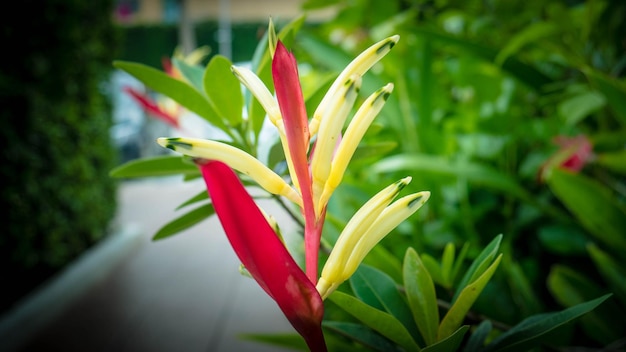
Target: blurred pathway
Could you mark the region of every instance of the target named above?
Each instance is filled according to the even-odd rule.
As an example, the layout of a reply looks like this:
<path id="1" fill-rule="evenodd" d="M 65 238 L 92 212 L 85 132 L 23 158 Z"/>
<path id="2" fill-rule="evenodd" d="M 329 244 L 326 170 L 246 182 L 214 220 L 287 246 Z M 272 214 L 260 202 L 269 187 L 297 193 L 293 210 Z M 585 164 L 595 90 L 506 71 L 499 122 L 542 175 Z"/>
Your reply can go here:
<path id="1" fill-rule="evenodd" d="M 99 273 L 94 269 L 89 272 L 97 276 L 90 285 L 66 306 L 62 311 L 19 351 L 185 351 L 189 352 L 276 351 L 275 347 L 241 340 L 236 337 L 241 333 L 289 332 L 293 330 L 276 305 L 253 280 L 242 276 L 238 272 L 239 262 L 229 245 L 216 216 L 175 236 L 156 242 L 151 241 L 152 235 L 164 224 L 176 216 L 175 207 L 204 188 L 199 182 L 183 183 L 178 178 L 122 182 L 119 188 L 119 209 L 116 222 L 135 231 L 116 244 L 119 248 L 108 251 L 114 253 L 106 263 L 111 268 Z M 264 208 L 276 216 L 284 231 L 288 231 L 289 218 L 270 203 L 264 202 Z"/>

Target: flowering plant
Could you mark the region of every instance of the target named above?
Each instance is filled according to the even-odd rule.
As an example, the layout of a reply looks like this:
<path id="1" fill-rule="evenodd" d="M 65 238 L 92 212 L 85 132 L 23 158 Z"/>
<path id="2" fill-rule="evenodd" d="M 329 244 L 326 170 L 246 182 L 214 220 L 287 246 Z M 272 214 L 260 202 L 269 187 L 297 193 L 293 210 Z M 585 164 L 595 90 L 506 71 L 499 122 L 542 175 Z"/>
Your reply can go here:
<path id="1" fill-rule="evenodd" d="M 187 177 L 202 177 L 208 191 L 186 203 L 210 200 L 202 213 L 175 220 L 188 226 L 214 213 L 218 216 L 226 234 L 244 269 L 276 303 L 311 351 L 366 349 L 419 351 L 423 349 L 452 351 L 460 348 L 470 327 L 466 320 L 470 308 L 494 274 L 502 258 L 499 248 L 502 235 L 498 236 L 476 256 L 469 267 L 462 273 L 468 250 L 467 245 L 457 255 L 452 244 L 446 246 L 440 266 L 433 260 L 425 260 L 412 248 L 408 248 L 402 263 L 400 285 L 385 271 L 361 263 L 370 251 L 402 222 L 424 205 L 430 196 L 428 191 L 413 193 L 393 201 L 411 180 L 410 175 L 384 188 L 363 204 L 347 223 L 334 243 L 328 238 L 329 254 L 321 252 L 324 226 L 329 202 L 368 127 L 383 108 L 393 89 L 391 82 L 370 94 L 348 120 L 360 93 L 362 77 L 398 43 L 399 35 L 390 36 L 372 45 L 353 60 L 335 79 L 309 118 L 294 54 L 287 50 L 303 20 L 299 18 L 276 33 L 271 20 L 267 34 L 268 48 L 251 69 L 234 65 L 224 57 L 214 56 L 205 69 L 174 60 L 184 80 L 171 77 L 157 70 L 136 63 L 116 62 L 116 66 L 134 76 L 156 91 L 166 95 L 224 132 L 228 140 L 169 137 L 158 138 L 157 143 L 179 154 L 133 161 L 112 171 L 115 177 L 183 174 Z M 484 320 L 470 340 L 475 349 L 499 350 L 513 346 L 531 346 L 550 330 L 583 314 L 601 303 L 606 296 L 565 311 L 524 322 L 516 329 L 500 328 L 500 336 L 486 344 L 492 322 Z M 303 270 L 285 245 L 278 226 L 270 215 L 260 210 L 244 185 L 257 185 L 271 195 L 302 222 L 305 266 Z M 259 144 L 265 118 L 274 126 L 286 171 L 282 174 L 259 159 Z M 455 293 L 441 320 L 435 283 Z M 330 320 L 326 311 L 326 299 L 353 318 L 347 322 Z M 182 226 L 166 226 L 154 238 L 162 238 L 174 234 Z M 249 100 L 241 90 L 241 83 L 254 98 Z M 325 262 L 320 272 L 318 264 L 321 258 Z"/>

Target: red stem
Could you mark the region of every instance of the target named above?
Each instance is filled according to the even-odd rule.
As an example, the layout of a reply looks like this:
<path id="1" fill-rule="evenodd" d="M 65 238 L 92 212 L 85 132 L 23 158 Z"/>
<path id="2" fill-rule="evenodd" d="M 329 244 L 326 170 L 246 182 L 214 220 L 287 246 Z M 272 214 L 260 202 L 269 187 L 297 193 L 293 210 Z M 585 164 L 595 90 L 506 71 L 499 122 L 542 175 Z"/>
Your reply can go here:
<path id="1" fill-rule="evenodd" d="M 313 213 L 312 217 L 306 216 L 304 234 L 305 248 L 306 270 L 306 274 L 310 281 L 315 285 L 317 284 L 318 268 L 319 252 L 321 240 L 321 236 L 323 228 L 326 211 L 324 207 L 319 219 L 315 219 L 314 213 Z M 310 222 L 309 219 L 314 219 Z"/>

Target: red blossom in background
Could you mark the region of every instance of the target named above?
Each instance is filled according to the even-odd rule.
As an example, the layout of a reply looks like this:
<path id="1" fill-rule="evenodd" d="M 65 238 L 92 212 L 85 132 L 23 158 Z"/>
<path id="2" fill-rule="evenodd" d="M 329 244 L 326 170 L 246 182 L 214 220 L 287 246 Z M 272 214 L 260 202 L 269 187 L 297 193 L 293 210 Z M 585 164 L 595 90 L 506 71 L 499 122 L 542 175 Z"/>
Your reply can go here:
<path id="1" fill-rule="evenodd" d="M 573 136 L 575 137 L 559 136 L 553 137 L 553 143 L 559 146 L 559 150 L 552 155 L 541 167 L 539 171 L 539 179 L 540 181 L 544 180 L 547 173 L 552 169 L 556 167 L 559 167 L 575 173 L 580 172 L 593 158 L 593 146 L 590 140 L 584 135 Z"/>
<path id="2" fill-rule="evenodd" d="M 128 86 L 123 88 L 125 92 L 129 94 L 142 108 L 146 113 L 164 122 L 173 127 L 178 129 L 180 127 L 179 123 L 178 116 L 170 113 L 164 109 L 159 106 L 158 103 L 146 94 L 138 91 Z"/>

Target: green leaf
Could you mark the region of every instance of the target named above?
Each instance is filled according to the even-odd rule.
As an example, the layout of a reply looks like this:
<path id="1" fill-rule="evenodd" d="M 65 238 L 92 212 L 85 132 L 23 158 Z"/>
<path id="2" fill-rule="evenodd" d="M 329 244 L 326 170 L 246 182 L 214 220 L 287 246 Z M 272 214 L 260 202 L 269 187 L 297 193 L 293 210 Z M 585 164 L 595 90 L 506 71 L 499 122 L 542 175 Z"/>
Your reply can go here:
<path id="1" fill-rule="evenodd" d="M 597 92 L 591 91 L 587 91 L 569 98 L 559 103 L 558 108 L 559 114 L 567 126 L 574 126 L 592 113 L 600 109 L 605 105 L 606 101 L 603 95 Z"/>
<path id="2" fill-rule="evenodd" d="M 441 267 L 442 269 L 442 274 L 445 282 L 450 286 L 452 285 L 452 271 L 454 262 L 455 254 L 455 248 L 453 243 L 448 243 L 444 248 L 442 256 L 442 263 Z"/>
<path id="3" fill-rule="evenodd" d="M 626 226 L 626 211 L 618 203 L 616 198 L 608 188 L 594 180 L 586 176 L 559 169 L 554 169 L 548 174 L 547 183 L 554 194 L 576 217 L 586 230 L 598 240 L 620 253 L 626 252 L 626 234 L 624 230 Z"/>
<path id="4" fill-rule="evenodd" d="M 178 210 L 189 205 L 202 201 L 209 199 L 209 195 L 206 189 L 200 192 L 177 207 L 176 206 L 176 210 Z"/>
<path id="5" fill-rule="evenodd" d="M 377 309 L 385 311 L 392 315 L 401 322 L 414 338 L 419 337 L 415 323 L 412 318 L 410 310 L 404 298 L 400 293 L 397 285 L 392 278 L 383 272 L 373 267 L 366 265 L 360 265 L 358 269 L 350 279 L 351 288 L 357 298 L 358 298 L 364 303 Z"/>
<path id="6" fill-rule="evenodd" d="M 191 65 L 180 59 L 174 58 L 173 61 L 174 66 L 180 71 L 182 75 L 196 90 L 202 94 L 204 94 L 203 80 L 204 72 L 204 68 L 197 65 Z"/>
<path id="7" fill-rule="evenodd" d="M 442 43 L 454 46 L 483 59 L 489 62 L 493 62 L 498 54 L 498 50 L 480 43 L 472 41 L 441 32 L 437 32 L 423 27 L 415 27 L 412 32 L 419 35 L 427 36 L 436 40 Z M 512 75 L 521 82 L 536 90 L 551 82 L 551 78 L 547 76 L 537 69 L 520 61 L 513 57 L 509 57 L 502 63 L 501 67 Z"/>
<path id="8" fill-rule="evenodd" d="M 125 71 L 139 80 L 151 89 L 167 96 L 177 102 L 188 110 L 195 113 L 220 129 L 225 130 L 226 128 L 224 124 L 205 96 L 200 93 L 193 87 L 187 83 L 168 75 L 163 72 L 143 64 L 121 61 L 115 61 L 113 66 Z"/>
<path id="9" fill-rule="evenodd" d="M 490 320 L 485 320 L 480 323 L 473 333 L 472 333 L 464 347 L 463 352 L 482 352 L 484 349 L 485 342 L 488 336 L 492 329 L 492 324 Z"/>
<path id="10" fill-rule="evenodd" d="M 402 264 L 400 260 L 392 253 L 383 246 L 375 246 L 365 258 L 362 263 L 375 267 L 382 271 L 388 275 L 396 282 L 402 282 Z"/>
<path id="11" fill-rule="evenodd" d="M 456 259 L 454 266 L 452 270 L 452 279 L 451 286 L 452 284 L 453 286 L 457 279 L 462 267 L 470 247 L 469 243 L 467 242 L 466 242 L 461 249 Z"/>
<path id="12" fill-rule="evenodd" d="M 444 157 L 415 153 L 410 154 L 399 154 L 388 157 L 372 165 L 371 171 L 375 173 L 385 173 L 408 170 L 422 173 L 426 173 L 437 176 L 462 177 L 473 183 L 482 185 L 506 192 L 506 193 L 520 198 L 524 200 L 532 200 L 531 195 L 519 184 L 513 178 L 490 167 L 479 163 L 465 160 L 452 160 Z"/>
<path id="13" fill-rule="evenodd" d="M 154 235 L 153 240 L 160 240 L 176 234 L 198 223 L 214 214 L 213 205 L 209 203 L 201 206 L 171 221 L 158 230 L 156 234 Z"/>
<path id="14" fill-rule="evenodd" d="M 405 255 L 404 261 L 403 272 L 404 284 L 409 305 L 415 322 L 427 346 L 437 342 L 437 331 L 439 323 L 439 316 L 437 300 L 435 288 L 433 281 L 430 276 L 428 271 L 421 261 L 419 256 L 413 248 L 408 248 Z"/>
<path id="15" fill-rule="evenodd" d="M 247 340 L 264 343 L 270 345 L 292 349 L 299 351 L 304 351 L 308 352 L 309 350 L 305 342 L 301 336 L 297 334 L 292 334 L 287 333 L 283 334 L 241 334 L 237 337 Z"/>
<path id="16" fill-rule="evenodd" d="M 538 238 L 546 250 L 561 255 L 579 255 L 586 252 L 586 246 L 589 240 L 589 239 L 585 232 L 581 227 L 574 223 L 568 224 L 557 223 L 555 224 L 548 224 L 544 226 L 540 226 L 538 230 Z"/>
<path id="17" fill-rule="evenodd" d="M 229 122 L 230 126 L 238 126 L 243 120 L 242 115 L 244 103 L 243 99 L 243 95 L 240 82 L 232 73 L 231 69 L 232 63 L 226 57 L 219 55 L 215 55 L 208 64 L 204 73 L 203 82 L 204 90 L 215 110 L 223 119 Z"/>
<path id="18" fill-rule="evenodd" d="M 434 344 L 428 346 L 421 351 L 425 352 L 444 352 L 457 351 L 459 347 L 463 341 L 465 335 L 469 329 L 469 325 L 462 326 L 449 336 L 446 338 Z"/>
<path id="19" fill-rule="evenodd" d="M 403 347 L 407 351 L 420 351 L 420 349 L 404 326 L 393 316 L 385 312 L 376 309 L 360 301 L 354 297 L 336 290 L 328 299 L 370 328 Z"/>
<path id="20" fill-rule="evenodd" d="M 616 79 L 590 69 L 583 70 L 591 82 L 605 97 L 607 102 L 618 121 L 622 126 L 626 126 L 626 85 L 620 81 Z"/>
<path id="21" fill-rule="evenodd" d="M 449 336 L 460 326 L 469 310 L 495 272 L 495 271 L 499 264 L 502 257 L 501 253 L 484 272 L 482 275 L 465 287 L 458 296 L 456 300 L 452 305 L 450 309 L 443 318 L 439 327 L 437 336 L 439 340 L 443 339 Z"/>
<path id="22" fill-rule="evenodd" d="M 422 264 L 430 275 L 432 280 L 436 283 L 447 289 L 450 288 L 445 281 L 443 275 L 441 267 L 438 261 L 434 258 L 426 253 L 422 253 L 421 256 L 421 260 Z"/>
<path id="23" fill-rule="evenodd" d="M 536 42 L 536 41 L 545 37 L 551 36 L 559 32 L 560 28 L 555 23 L 549 22 L 535 22 L 518 32 L 506 41 L 506 45 L 498 54 L 494 60 L 496 64 L 501 65 L 506 61 L 506 59 L 515 54 L 526 45 Z"/>
<path id="24" fill-rule="evenodd" d="M 598 164 L 614 172 L 622 175 L 626 175 L 626 150 L 621 150 L 614 152 L 609 152 L 597 153 L 595 161 Z"/>
<path id="25" fill-rule="evenodd" d="M 481 252 L 472 263 L 460 282 L 452 302 L 455 302 L 461 291 L 468 285 L 472 283 L 480 276 L 484 273 L 491 264 L 497 253 L 503 236 L 500 234 L 493 239 Z"/>
<path id="26" fill-rule="evenodd" d="M 240 334 L 236 337 L 246 340 L 258 342 L 277 347 L 287 348 L 285 351 L 293 350 L 310 352 L 304 340 L 300 335 L 293 333 L 268 333 L 266 334 Z M 329 330 L 327 330 L 324 334 L 327 346 L 329 351 L 353 351 L 357 352 L 361 351 L 366 352 L 365 349 L 358 345 L 346 343 L 344 338 L 338 337 Z"/>
<path id="27" fill-rule="evenodd" d="M 397 346 L 371 329 L 359 324 L 350 323 L 333 321 L 323 321 L 323 327 L 338 333 L 341 335 L 353 340 L 371 349 L 378 351 L 394 351 L 399 350 Z"/>
<path id="28" fill-rule="evenodd" d="M 587 248 L 592 259 L 600 273 L 609 285 L 616 296 L 625 307 L 626 305 L 626 271 L 623 265 L 620 265 L 615 259 L 605 252 L 601 250 L 594 244 L 590 244 Z"/>
<path id="29" fill-rule="evenodd" d="M 540 314 L 527 318 L 509 330 L 498 337 L 485 348 L 485 352 L 494 351 L 518 351 L 522 352 L 527 351 L 539 344 L 541 337 L 547 334 L 557 328 L 589 312 L 594 309 L 608 298 L 610 294 L 577 305 L 558 312 Z"/>
<path id="30" fill-rule="evenodd" d="M 357 147 L 353 156 L 352 160 L 356 161 L 358 160 L 374 158 L 379 158 L 397 148 L 398 144 L 396 141 L 385 141 L 381 142 L 366 144 L 362 144 Z"/>
<path id="31" fill-rule="evenodd" d="M 551 270 L 547 280 L 547 286 L 557 302 L 564 306 L 571 307 L 606 293 L 606 290 L 602 288 L 595 282 L 586 277 L 579 272 L 567 267 L 560 265 L 554 265 Z M 614 300 L 610 300 L 600 307 L 581 318 L 581 324 L 586 334 L 595 340 L 600 343 L 607 344 L 616 340 L 623 334 L 622 323 L 622 318 L 623 314 L 615 313 L 623 311 L 616 305 Z"/>
<path id="32" fill-rule="evenodd" d="M 180 156 L 159 156 L 155 157 L 149 157 L 140 159 L 132 160 L 111 170 L 110 177 L 125 178 L 179 175 L 199 174 L 197 166 L 191 163 L 187 162 L 185 158 Z"/>

